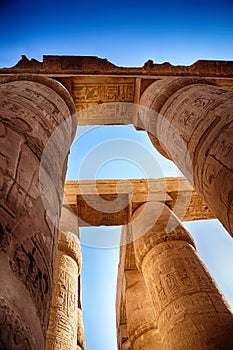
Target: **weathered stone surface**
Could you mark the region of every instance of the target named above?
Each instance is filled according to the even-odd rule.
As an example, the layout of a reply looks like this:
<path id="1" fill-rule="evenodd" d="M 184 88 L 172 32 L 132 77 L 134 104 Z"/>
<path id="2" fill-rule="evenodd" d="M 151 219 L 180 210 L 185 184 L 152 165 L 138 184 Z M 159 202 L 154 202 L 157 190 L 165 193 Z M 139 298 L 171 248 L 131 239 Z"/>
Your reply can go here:
<path id="1" fill-rule="evenodd" d="M 233 167 L 232 163 L 233 155 L 233 90 L 228 90 L 217 87 L 196 78 L 168 78 L 162 82 L 156 82 L 149 86 L 141 98 L 141 104 L 156 112 L 160 112 L 158 116 L 155 114 L 153 118 L 145 112 L 141 117 L 146 124 L 147 131 L 159 140 L 159 144 L 163 146 L 164 150 L 180 169 L 185 176 L 194 186 L 212 211 L 230 233 L 233 234 L 233 198 L 232 194 L 233 182 Z"/>
<path id="2" fill-rule="evenodd" d="M 161 64 L 157 64 L 150 60 L 145 63 L 143 67 L 119 67 L 110 62 L 106 59 L 99 58 L 95 56 L 60 56 L 44 55 L 42 62 L 33 59 L 29 60 L 24 54 L 21 59 L 13 68 L 1 68 L 0 73 L 20 73 L 24 72 L 31 73 L 71 73 L 75 74 L 79 73 L 100 74 L 115 74 L 160 75 L 178 75 L 195 76 L 193 75 L 202 76 L 225 76 L 229 77 L 233 76 L 233 61 L 200 60 L 189 66 L 174 66 L 167 62 Z"/>
<path id="3" fill-rule="evenodd" d="M 71 93 L 75 102 L 78 113 L 79 111 L 78 120 L 79 125 L 101 125 L 130 124 L 132 121 L 132 115 L 131 111 L 127 111 L 128 103 L 133 103 L 135 99 L 135 79 L 128 77 L 113 77 L 84 76 L 80 77 L 72 77 Z"/>
<path id="4" fill-rule="evenodd" d="M 77 319 L 78 319 L 77 336 L 77 340 L 78 348 L 85 350 L 86 348 L 85 335 L 84 331 L 83 318 L 82 311 L 79 307 L 78 309 L 78 314 Z M 81 291 L 79 290 L 78 292 L 80 293 Z"/>
<path id="5" fill-rule="evenodd" d="M 119 259 L 117 280 L 116 297 L 116 325 L 117 337 L 118 349 L 132 349 L 130 344 L 128 332 L 127 327 L 126 302 L 126 297 L 125 292 L 126 288 L 125 271 L 128 270 L 135 270 L 137 269 L 136 265 L 135 260 L 134 248 L 132 242 L 126 244 L 128 240 L 128 232 L 127 225 L 122 227 L 121 236 L 121 241 Z"/>
<path id="6" fill-rule="evenodd" d="M 77 111 L 79 112 L 78 121 L 79 125 L 120 125 L 133 124 L 137 129 L 141 128 L 140 120 L 137 120 L 137 104 L 139 104 L 140 97 L 147 87 L 155 81 L 159 81 L 165 76 L 205 77 L 209 81 L 213 80 L 220 86 L 228 88 L 233 88 L 233 61 L 208 61 L 200 60 L 189 66 L 174 66 L 168 63 L 159 64 L 155 64 L 150 60 L 145 63 L 143 67 L 118 67 L 111 63 L 107 60 L 92 56 L 49 56 L 45 55 L 42 63 L 34 59 L 29 60 L 23 55 L 21 60 L 13 67 L 0 69 L 0 80 L 8 75 L 22 73 L 34 73 L 46 75 L 61 82 L 69 91 L 75 102 Z"/>
<path id="7" fill-rule="evenodd" d="M 190 235 L 181 224 L 175 216 L 173 221 L 177 221 L 177 227 L 170 232 L 167 229 L 172 214 L 170 210 L 162 204 L 157 203 L 156 205 L 152 206 L 146 221 L 141 222 L 141 227 L 134 224 L 134 220 L 130 225 L 130 229 L 135 237 L 134 245 L 136 262 L 138 267 L 142 272 L 147 286 L 152 298 L 155 314 L 164 349 L 176 349 L 180 350 L 193 349 L 216 349 L 220 348 L 231 349 L 233 346 L 233 340 L 231 335 L 233 331 L 233 315 L 230 309 L 217 287 L 215 283 L 208 273 L 205 267 L 195 252 L 195 248 Z M 158 210 L 160 216 L 154 225 L 148 228 L 148 221 L 153 223 L 153 217 Z M 138 238 L 138 230 L 141 230 L 143 226 L 146 233 Z M 139 215 L 137 212 L 133 215 Z"/>
<path id="8" fill-rule="evenodd" d="M 204 219 L 214 217 L 209 207 L 232 233 L 232 135 L 232 92 L 224 89 L 233 87 L 233 62 L 221 61 L 198 61 L 189 67 L 173 66 L 169 63 L 155 64 L 150 60 L 138 68 L 118 67 L 104 59 L 94 57 L 44 56 L 43 62 L 23 57 L 15 67 L 0 69 L 0 81 L 8 77 L 0 87 L 0 147 L 1 194 L 0 257 L 0 347 L 4 349 L 44 349 L 44 339 L 48 321 L 53 279 L 53 263 L 56 250 L 57 225 L 59 217 L 67 155 L 63 155 L 65 139 L 72 139 L 74 128 L 62 128 L 52 141 L 56 151 L 50 149 L 41 163 L 44 148 L 51 134 L 71 114 L 79 110 L 78 125 L 121 125 L 132 124 L 138 129 L 146 129 L 157 149 L 164 155 L 173 159 L 180 167 L 185 175 L 203 197 L 204 202 L 185 179 L 146 180 L 81 182 L 69 182 L 66 187 L 68 202 L 66 213 L 61 220 L 60 229 L 64 232 L 73 232 L 78 238 L 77 212 L 79 216 L 79 225 L 101 225 L 130 224 L 132 229 L 122 241 L 117 296 L 117 320 L 118 346 L 120 350 L 153 349 L 151 339 L 158 336 L 157 328 L 162 339 L 162 350 L 232 348 L 232 316 L 210 277 L 195 253 L 193 243 L 190 237 L 170 211 L 169 218 L 162 211 L 156 219 L 150 216 L 150 207 L 157 201 L 167 204 L 181 220 Z M 78 294 L 73 292 L 78 287 L 74 279 L 81 267 L 81 257 L 77 244 L 61 233 L 55 283 L 53 308 L 47 345 L 53 349 L 73 349 L 84 350 L 85 344 L 81 317 L 80 286 Z M 153 119 L 142 120 L 138 117 L 138 105 L 142 94 L 141 102 L 166 117 L 168 124 Z M 153 323 L 144 282 L 136 266 L 141 269 L 156 308 L 154 329 L 150 328 Z M 43 168 L 41 180 L 44 200 L 40 198 L 38 169 L 42 162 Z M 69 93 L 59 84 L 42 76 L 52 77 L 66 87 Z M 60 176 L 57 165 L 63 158 L 64 164 Z M 14 73 L 37 73 L 42 75 L 19 75 L 11 77 Z M 146 206 L 143 217 L 137 214 Z M 137 240 L 134 248 L 132 234 Z M 155 130 L 160 134 L 159 141 Z"/>
<path id="9" fill-rule="evenodd" d="M 137 269 L 135 262 L 135 256 L 133 243 L 123 244 L 128 240 L 127 236 L 131 233 L 128 230 L 128 225 L 122 227 L 120 255 L 120 262 L 118 268 L 117 288 L 116 307 L 116 317 L 118 341 L 118 349 L 126 349 L 139 350 L 143 348 L 148 350 L 157 349 L 162 349 L 161 339 L 158 330 L 152 302 L 149 292 L 145 284 L 143 276 Z"/>
<path id="10" fill-rule="evenodd" d="M 127 324 L 127 326 L 129 341 L 133 350 L 139 350 L 143 348 L 149 350 L 158 349 L 162 349 L 162 345 L 160 337 L 158 330 L 152 302 L 149 293 L 145 284 L 144 279 L 140 272 L 136 270 L 125 270 L 125 289 Z"/>
<path id="11" fill-rule="evenodd" d="M 197 220 L 214 218 L 214 216 L 204 202 L 190 184 L 185 178 L 165 178 L 161 179 L 118 180 L 68 181 L 65 183 L 64 194 L 64 204 L 70 207 L 73 212 L 73 217 L 77 211 L 79 227 L 90 225 L 94 226 L 105 225 L 125 225 L 130 221 L 133 213 L 141 204 L 156 201 L 165 202 L 175 213 L 182 221 Z"/>
<path id="12" fill-rule="evenodd" d="M 75 111 L 74 105 L 67 91 L 59 84 L 51 79 L 30 75 L 16 75 L 8 78 L 0 84 L 0 114 L 1 118 L 0 131 L 0 171 L 1 175 L 0 188 L 1 199 L 0 206 L 1 227 L 0 242 L 0 274 L 1 323 L 0 340 L 1 348 L 8 349 L 44 349 L 52 291 L 54 258 L 56 250 L 57 228 L 62 198 L 54 191 L 54 200 L 56 207 L 49 217 L 42 201 L 39 183 L 39 172 L 43 150 L 54 130 Z M 64 182 L 66 161 L 65 166 L 62 164 L 59 182 Z M 75 130 L 75 124 L 67 141 L 71 143 Z M 48 179 L 53 175 L 50 168 L 44 171 Z M 67 136 L 67 132 L 65 132 L 59 136 Z"/>
<path id="13" fill-rule="evenodd" d="M 78 274 L 80 273 L 81 265 L 81 254 L 78 237 L 70 232 L 65 233 L 61 231 L 58 242 L 58 251 L 56 260 L 56 264 L 54 280 L 54 285 L 51 309 L 50 317 L 46 341 L 46 350 L 56 350 L 60 349 L 69 350 L 75 350 L 77 346 L 77 330 L 79 326 L 83 329 L 82 324 L 79 325 L 80 317 L 78 319 Z"/>
<path id="14" fill-rule="evenodd" d="M 129 340 L 127 340 L 123 342 L 120 349 L 123 350 L 132 350 L 132 348 L 130 344 Z"/>
<path id="15" fill-rule="evenodd" d="M 63 205 L 62 208 L 59 224 L 59 228 L 61 232 L 71 232 L 79 238 L 79 232 L 78 219 L 76 213 L 76 211 L 73 211 L 70 206 Z"/>

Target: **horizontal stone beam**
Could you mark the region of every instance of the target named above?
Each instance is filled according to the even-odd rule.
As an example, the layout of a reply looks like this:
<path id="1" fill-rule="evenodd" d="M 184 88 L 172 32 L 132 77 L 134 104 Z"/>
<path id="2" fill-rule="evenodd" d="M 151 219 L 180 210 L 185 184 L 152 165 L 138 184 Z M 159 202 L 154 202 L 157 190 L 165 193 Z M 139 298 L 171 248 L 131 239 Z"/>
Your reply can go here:
<path id="1" fill-rule="evenodd" d="M 70 206 L 78 216 L 79 226 L 98 226 L 103 225 L 107 226 L 124 225 L 129 222 L 134 211 L 142 204 L 152 201 L 156 201 L 163 202 L 171 208 L 181 221 L 188 221 L 214 218 L 214 216 L 205 203 L 185 178 L 164 178 L 160 179 L 144 179 L 122 180 L 98 180 L 68 181 L 65 183 L 64 196 L 64 205 Z"/>
<path id="2" fill-rule="evenodd" d="M 42 74 L 71 75 L 98 75 L 102 76 L 107 74 L 115 76 L 122 75 L 145 75 L 149 76 L 158 75 L 164 75 L 173 76 L 178 75 L 182 76 L 187 75 L 187 76 L 204 75 L 212 77 L 232 77 L 233 61 L 213 60 L 199 60 L 189 66 L 178 65 L 174 66 L 167 62 L 159 64 L 149 60 L 140 67 L 120 67 L 109 61 L 105 58 L 101 58 L 94 56 L 75 56 L 43 55 L 43 61 L 39 61 L 33 58 L 29 59 L 23 54 L 21 58 L 15 66 L 8 68 L 0 68 L 0 74 L 33 73 Z"/>
<path id="3" fill-rule="evenodd" d="M 24 54 L 21 59 L 14 67 L 8 68 L 0 68 L 0 81 L 8 76 L 23 73 L 34 73 L 52 78 L 60 82 L 68 90 L 74 101 L 78 115 L 77 121 L 79 126 L 88 125 L 126 125 L 133 124 L 137 130 L 145 128 L 139 120 L 135 120 L 138 110 L 137 106 L 143 93 L 148 86 L 156 81 L 169 77 L 191 77 L 198 76 L 214 82 L 219 86 L 226 88 L 233 88 L 233 61 L 220 61 L 200 60 L 189 66 L 174 66 L 168 63 L 160 64 L 153 63 L 150 59 L 141 67 L 118 67 L 105 59 L 92 56 L 51 56 L 45 55 L 42 62 L 32 59 L 29 60 Z"/>

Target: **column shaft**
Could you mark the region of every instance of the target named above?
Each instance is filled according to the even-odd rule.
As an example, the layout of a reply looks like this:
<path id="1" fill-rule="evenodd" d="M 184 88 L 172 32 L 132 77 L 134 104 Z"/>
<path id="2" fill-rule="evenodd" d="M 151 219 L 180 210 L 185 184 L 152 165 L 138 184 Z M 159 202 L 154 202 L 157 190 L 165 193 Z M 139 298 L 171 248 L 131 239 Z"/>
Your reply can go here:
<path id="1" fill-rule="evenodd" d="M 50 318 L 46 342 L 46 350 L 55 350 L 62 349 L 76 350 L 77 346 L 78 309 L 78 276 L 81 266 L 81 254 L 78 237 L 70 232 L 66 233 L 60 232 L 58 244 L 58 249 L 55 272 L 53 293 Z"/>
<path id="2" fill-rule="evenodd" d="M 132 350 L 132 348 L 128 339 L 126 341 L 122 343 L 121 348 L 120 350 Z"/>
<path id="3" fill-rule="evenodd" d="M 0 336 L 0 347 L 6 349 L 44 349 L 46 332 L 48 324 L 53 280 L 54 262 L 57 243 L 57 226 L 59 218 L 62 192 L 58 194 L 56 186 L 56 177 L 52 172 L 54 168 L 49 166 L 49 158 L 46 169 L 41 167 L 43 151 L 50 137 L 60 124 L 75 112 L 75 107 L 69 93 L 58 83 L 50 79 L 33 75 L 17 75 L 7 79 L 0 84 L 0 174 L 1 178 L 0 185 L 1 200 L 0 205 Z M 43 169 L 43 175 L 50 183 L 50 193 L 43 188 L 46 200 L 46 192 L 54 204 L 49 213 L 42 199 L 39 177 L 39 169 Z M 64 147 L 58 143 L 65 138 L 70 146 L 76 127 L 74 123 L 69 130 L 60 130 L 60 139 L 53 140 L 58 142 L 57 151 Z M 61 164 L 57 165 L 61 190 L 64 182 L 68 149 Z M 53 159 L 58 159 L 55 153 Z"/>
<path id="4" fill-rule="evenodd" d="M 167 207 L 160 203 L 151 205 L 151 210 L 147 210 L 147 215 L 142 216 L 140 224 L 131 223 L 131 229 L 136 239 L 134 242 L 136 261 L 142 272 L 153 302 L 159 331 L 162 339 L 163 349 L 178 350 L 196 349 L 200 350 L 219 349 L 233 349 L 233 316 L 224 298 L 195 251 L 195 246 L 190 235 Z M 153 217 L 158 210 L 161 214 L 154 224 Z M 143 210 L 143 206 L 134 214 L 134 218 Z M 145 234 L 141 236 L 143 224 L 145 228 Z M 140 229 L 140 237 L 138 238 L 138 229 Z M 153 223 L 149 228 L 148 223 Z M 169 226 L 173 228 L 169 232 Z"/>
<path id="5" fill-rule="evenodd" d="M 135 259 L 134 247 L 131 241 L 131 237 L 128 225 L 122 227 L 120 254 L 120 262 L 118 268 L 116 307 L 117 333 L 118 341 L 118 348 L 122 350 L 124 349 L 137 350 L 143 349 L 148 350 L 163 349 L 160 338 L 153 309 L 153 304 L 148 290 L 144 281 L 143 275 L 138 270 L 136 266 Z"/>
<path id="6" fill-rule="evenodd" d="M 163 349 L 158 329 L 156 326 L 156 321 L 154 312 L 153 308 L 153 304 L 142 275 L 139 271 L 135 270 L 129 270 L 125 271 L 126 287 L 126 304 L 127 326 L 128 334 L 130 343 L 133 350 L 139 350 L 143 349 L 148 350 L 161 350 Z"/>
<path id="7" fill-rule="evenodd" d="M 147 107 L 141 114 L 144 125 L 158 151 L 172 159 L 190 182 L 204 199 L 209 207 L 229 232 L 233 235 L 233 112 L 233 91 L 214 86 L 211 81 L 195 78 L 168 78 L 151 84 L 142 95 L 141 104 Z"/>
<path id="8" fill-rule="evenodd" d="M 83 319 L 82 310 L 80 306 L 78 304 L 78 310 L 77 317 L 78 321 L 77 332 L 77 350 L 85 350 L 86 346 L 85 339 L 84 327 L 83 323 Z M 80 289 L 79 292 L 80 294 Z"/>

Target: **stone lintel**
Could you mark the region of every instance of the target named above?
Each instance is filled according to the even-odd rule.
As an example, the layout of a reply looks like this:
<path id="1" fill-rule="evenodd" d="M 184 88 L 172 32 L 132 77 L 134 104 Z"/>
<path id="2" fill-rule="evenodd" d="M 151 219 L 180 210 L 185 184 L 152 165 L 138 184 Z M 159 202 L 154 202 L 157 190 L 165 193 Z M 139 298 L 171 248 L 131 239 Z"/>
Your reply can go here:
<path id="1" fill-rule="evenodd" d="M 44 55 L 42 62 L 35 59 L 29 59 L 23 54 L 21 58 L 15 66 L 8 68 L 0 68 L 0 74 L 9 73 L 29 72 L 38 73 L 63 73 L 78 74 L 82 73 L 97 74 L 128 74 L 167 75 L 171 76 L 174 75 L 193 75 L 222 76 L 233 77 L 233 61 L 215 60 L 199 60 L 189 66 L 173 65 L 168 62 L 166 62 L 159 64 L 155 63 L 151 60 L 146 61 L 142 67 L 120 67 L 110 62 L 105 58 L 100 58 L 96 56 L 74 56 Z"/>
<path id="2" fill-rule="evenodd" d="M 214 216 L 205 203 L 185 178 L 166 178 L 162 179 L 104 180 L 100 180 L 66 181 L 65 188 L 64 204 L 70 206 L 78 215 L 79 226 L 95 226 L 104 225 L 108 226 L 119 225 L 124 225 L 129 222 L 134 211 L 142 204 L 152 201 L 156 201 L 163 202 L 172 209 L 181 221 L 188 221 L 214 218 Z"/>

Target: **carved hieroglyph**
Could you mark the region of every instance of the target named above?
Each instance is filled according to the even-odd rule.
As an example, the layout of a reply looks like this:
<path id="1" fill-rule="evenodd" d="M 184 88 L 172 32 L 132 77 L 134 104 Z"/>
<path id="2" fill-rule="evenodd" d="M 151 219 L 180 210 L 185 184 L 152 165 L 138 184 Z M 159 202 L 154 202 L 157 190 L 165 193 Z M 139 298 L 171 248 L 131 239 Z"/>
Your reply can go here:
<path id="1" fill-rule="evenodd" d="M 134 78 L 104 77 L 99 77 L 95 76 L 93 77 L 81 77 L 72 79 L 72 89 L 71 93 L 74 99 L 78 113 L 79 111 L 78 118 L 79 125 L 116 124 L 116 115 L 117 117 L 117 124 L 129 124 L 131 120 L 127 120 L 127 113 L 125 105 L 119 103 L 117 104 L 112 102 L 134 102 Z"/>
<path id="2" fill-rule="evenodd" d="M 54 260 L 57 243 L 57 227 L 62 199 L 57 196 L 55 185 L 57 175 L 50 172 L 51 168 L 44 169 L 44 174 L 51 183 L 50 188 L 54 195 L 54 205 L 49 216 L 42 201 L 39 185 L 39 169 L 43 151 L 51 135 L 57 127 L 76 111 L 69 93 L 58 83 L 50 79 L 33 75 L 15 75 L 0 83 L 0 171 L 1 175 L 0 188 L 0 216 L 1 220 L 0 231 L 0 347 L 6 349 L 44 349 L 45 343 L 45 338 L 48 322 L 52 291 Z M 76 128 L 73 123 L 73 129 L 60 131 L 60 139 L 67 137 L 67 141 L 70 145 Z M 67 156 L 65 157 L 59 179 L 62 187 L 64 180 Z"/>
<path id="3" fill-rule="evenodd" d="M 78 237 L 70 232 L 65 232 L 67 233 L 60 232 L 58 243 L 58 249 L 56 261 L 52 302 L 49 325 L 47 333 L 46 344 L 46 350 L 76 350 L 77 346 L 77 328 L 82 326 L 82 323 L 78 324 L 78 277 L 81 267 L 81 254 Z"/>
<path id="4" fill-rule="evenodd" d="M 126 302 L 126 308 L 127 326 L 129 341 L 133 350 L 147 349 L 148 350 L 161 349 L 161 341 L 157 326 L 152 302 L 143 277 L 138 270 L 129 270 L 125 272 L 126 296 L 125 294 Z"/>
<path id="5" fill-rule="evenodd" d="M 153 116 L 145 111 L 141 116 L 146 129 L 152 135 L 152 141 L 160 152 L 162 146 L 164 150 L 204 199 L 209 207 L 229 232 L 233 235 L 233 122 L 233 90 L 229 90 L 218 87 L 209 81 L 207 83 L 204 79 L 190 78 L 167 78 L 148 86 L 141 98 L 141 104 L 158 113 Z"/>
<path id="6" fill-rule="evenodd" d="M 201 350 L 222 348 L 230 350 L 233 346 L 233 316 L 227 304 L 210 275 L 196 253 L 194 242 L 189 234 L 169 209 L 161 203 L 153 203 L 144 216 L 143 220 L 133 221 L 130 227 L 131 233 L 135 238 L 134 244 L 136 263 L 138 267 L 142 272 L 153 302 L 155 315 L 164 350 L 169 349 L 183 350 L 192 349 L 197 349 Z M 144 204 L 133 214 L 137 217 L 144 208 Z M 154 216 L 159 213 L 157 221 L 154 223 Z"/>
<path id="7" fill-rule="evenodd" d="M 143 349 L 152 350 L 156 348 L 160 349 L 162 345 L 156 322 L 152 301 L 148 290 L 144 281 L 143 275 L 138 270 L 135 263 L 134 248 L 132 243 L 125 244 L 129 239 L 129 235 L 130 233 L 126 224 L 122 229 L 120 255 L 120 261 L 118 267 L 117 289 L 116 306 L 116 319 L 117 327 L 118 349 L 122 350 L 126 349 L 131 350 L 138 350 Z"/>

